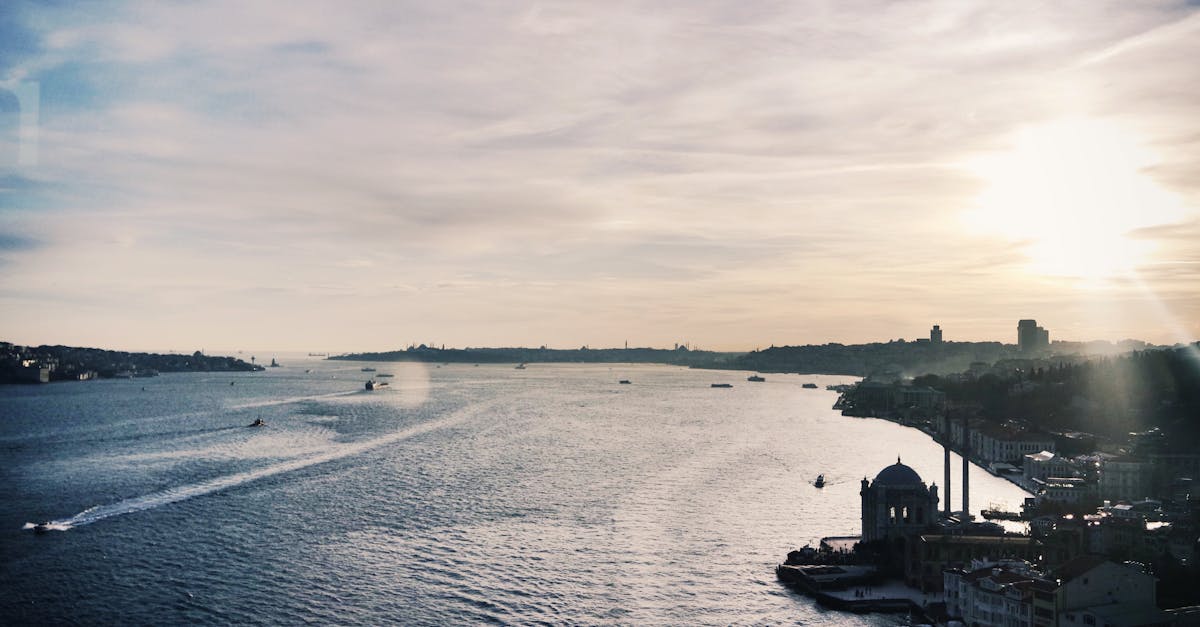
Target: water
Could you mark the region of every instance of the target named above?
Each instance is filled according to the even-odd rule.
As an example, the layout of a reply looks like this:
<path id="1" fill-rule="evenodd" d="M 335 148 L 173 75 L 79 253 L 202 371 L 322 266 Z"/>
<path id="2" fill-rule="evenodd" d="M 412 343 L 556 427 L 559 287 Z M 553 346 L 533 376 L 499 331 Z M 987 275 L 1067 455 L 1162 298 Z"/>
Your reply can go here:
<path id="1" fill-rule="evenodd" d="M 802 382 L 847 382 L 846 377 L 770 375 L 766 383 L 747 383 L 744 374 L 644 365 L 530 365 L 525 371 L 506 366 L 391 364 L 376 367 L 396 375 L 386 391 L 362 392 L 362 364 L 310 361 L 261 373 L 165 375 L 152 379 L 0 387 L 0 590 L 0 624 L 450 624 L 898 624 L 903 617 L 849 615 L 825 611 L 776 582 L 772 568 L 790 551 L 823 536 L 859 533 L 859 480 L 902 458 L 928 481 L 941 482 L 941 451 L 924 434 L 883 421 L 842 417 L 831 409 L 834 393 L 800 388 Z M 972 503 L 1018 506 L 1024 494 L 1016 487 L 973 468 Z M 56 531 L 36 536 L 27 525 L 49 519 Z M 808 484 L 820 472 L 829 483 L 822 491 Z M 734 382 L 733 389 L 709 389 L 711 382 Z M 245 426 L 261 416 L 266 428 Z"/>

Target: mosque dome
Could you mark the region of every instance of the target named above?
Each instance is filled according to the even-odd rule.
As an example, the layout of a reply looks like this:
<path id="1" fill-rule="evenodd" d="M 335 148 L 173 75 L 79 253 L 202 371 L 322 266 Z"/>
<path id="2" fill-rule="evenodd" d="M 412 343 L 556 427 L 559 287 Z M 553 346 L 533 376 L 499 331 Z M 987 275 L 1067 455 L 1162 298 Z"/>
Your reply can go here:
<path id="1" fill-rule="evenodd" d="M 877 474 L 872 485 L 877 486 L 919 486 L 924 483 L 918 473 L 910 467 L 901 463 L 898 457 L 896 464 L 886 467 Z"/>

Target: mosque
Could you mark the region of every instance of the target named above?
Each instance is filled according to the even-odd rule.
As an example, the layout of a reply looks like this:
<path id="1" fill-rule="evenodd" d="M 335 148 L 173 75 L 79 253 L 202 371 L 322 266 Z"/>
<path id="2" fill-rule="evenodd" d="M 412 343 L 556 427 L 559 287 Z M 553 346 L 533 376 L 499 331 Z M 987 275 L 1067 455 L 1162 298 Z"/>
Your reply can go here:
<path id="1" fill-rule="evenodd" d="M 922 535 L 930 533 L 938 524 L 938 489 L 936 485 L 927 486 L 916 471 L 904 464 L 897 457 L 897 463 L 881 470 L 872 481 L 862 479 L 860 495 L 862 502 L 862 532 L 861 541 L 864 549 L 876 554 L 881 565 L 895 574 L 908 574 L 909 565 L 919 562 L 920 540 Z"/>

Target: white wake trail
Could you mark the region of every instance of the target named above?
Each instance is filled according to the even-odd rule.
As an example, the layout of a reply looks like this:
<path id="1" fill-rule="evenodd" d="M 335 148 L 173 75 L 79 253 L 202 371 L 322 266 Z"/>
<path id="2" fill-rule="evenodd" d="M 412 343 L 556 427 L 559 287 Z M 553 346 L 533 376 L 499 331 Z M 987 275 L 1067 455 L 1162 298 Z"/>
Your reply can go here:
<path id="1" fill-rule="evenodd" d="M 112 517 L 146 510 L 209 494 L 267 477 L 341 459 L 433 431 L 456 425 L 495 405 L 494 401 L 468 407 L 442 418 L 432 420 L 382 437 L 367 441 L 340 445 L 324 453 L 284 462 L 254 470 L 221 477 L 198 483 L 171 488 L 105 505 L 94 506 L 68 518 L 44 523 L 47 529 L 61 531 L 94 523 Z M 33 529 L 33 523 L 27 523 L 24 528 Z"/>

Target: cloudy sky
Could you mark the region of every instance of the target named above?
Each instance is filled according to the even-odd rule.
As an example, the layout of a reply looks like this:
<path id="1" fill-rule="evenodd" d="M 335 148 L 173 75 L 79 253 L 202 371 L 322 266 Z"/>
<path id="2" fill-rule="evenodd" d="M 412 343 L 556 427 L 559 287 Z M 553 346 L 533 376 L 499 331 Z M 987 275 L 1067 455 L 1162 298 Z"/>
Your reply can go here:
<path id="1" fill-rule="evenodd" d="M 384 350 L 409 345 L 667 346 L 683 340 L 712 350 L 918 337 L 940 322 L 949 340 L 1015 340 L 1017 318 L 1034 317 L 1058 340 L 1139 338 L 1164 344 L 1200 336 L 1200 6 L 1181 2 L 769 2 L 244 2 L 0 3 L 0 340 L 136 349 Z"/>

